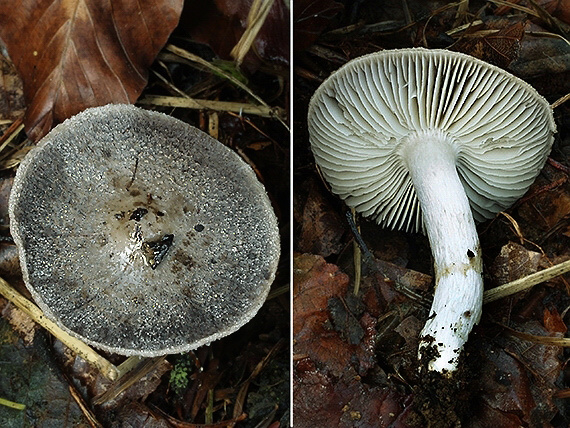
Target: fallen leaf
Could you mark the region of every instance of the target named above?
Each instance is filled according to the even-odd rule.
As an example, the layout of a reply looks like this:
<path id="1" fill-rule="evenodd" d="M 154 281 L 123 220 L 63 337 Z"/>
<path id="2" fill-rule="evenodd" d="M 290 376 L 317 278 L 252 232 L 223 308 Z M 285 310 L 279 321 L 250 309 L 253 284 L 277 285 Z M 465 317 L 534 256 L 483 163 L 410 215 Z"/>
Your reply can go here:
<path id="1" fill-rule="evenodd" d="M 539 2 L 551 15 L 559 19 L 567 24 L 570 24 L 570 0 L 547 0 L 542 2 Z"/>
<path id="2" fill-rule="evenodd" d="M 12 244 L 0 244 L 0 277 L 14 283 L 20 284 L 22 281 L 22 277 L 20 265 L 19 260 L 19 254 L 18 250 L 16 246 Z"/>
<path id="3" fill-rule="evenodd" d="M 26 131 L 31 140 L 37 141 L 50 130 L 53 125 L 89 107 L 113 103 L 134 103 L 147 83 L 147 70 L 177 24 L 184 0 L 170 0 L 103 2 L 96 0 L 23 0 L 16 4 L 9 0 L 0 0 L 0 38 L 5 44 L 11 58 L 23 81 L 25 98 L 28 107 L 25 117 Z"/>
<path id="4" fill-rule="evenodd" d="M 308 193 L 306 201 L 304 205 L 301 221 L 301 234 L 299 240 L 298 247 L 301 252 L 317 254 L 321 255 L 325 257 L 339 253 L 343 248 L 345 244 L 342 240 L 346 230 L 346 222 L 338 212 L 338 210 L 334 209 L 321 192 L 319 186 L 313 181 L 308 184 Z"/>
<path id="5" fill-rule="evenodd" d="M 308 319 L 315 317 L 321 320 L 328 318 L 326 311 L 329 299 L 334 296 L 344 296 L 348 287 L 349 280 L 347 275 L 341 272 L 337 266 L 326 263 L 323 257 L 307 254 L 302 255 L 298 255 L 294 257 L 294 284 L 293 295 L 294 301 L 293 334 L 295 335 L 301 330 Z"/>
<path id="6" fill-rule="evenodd" d="M 9 198 L 13 182 L 13 177 L 0 178 L 0 225 L 9 225 L 9 217 L 8 212 Z M 0 98 L 1 101 L 1 95 Z"/>
<path id="7" fill-rule="evenodd" d="M 414 426 L 411 416 L 409 397 L 389 387 L 379 387 L 371 386 L 361 381 L 354 371 L 348 369 L 339 379 L 317 370 L 315 364 L 308 358 L 295 363 L 294 368 L 293 386 L 294 390 L 293 398 L 295 422 L 296 427 L 382 427 L 401 428 Z"/>
<path id="8" fill-rule="evenodd" d="M 535 241 L 542 245 L 547 237 L 555 236 L 560 233 L 570 237 L 570 182 L 557 180 L 560 175 L 564 178 L 562 173 L 554 172 L 552 167 L 547 166 L 544 170 L 544 175 L 548 176 L 552 176 L 549 180 L 545 180 L 539 177 L 528 192 L 533 197 L 524 201 L 518 208 L 519 220 L 519 224 L 524 225 L 523 229 L 526 229 L 525 238 Z M 556 185 L 556 188 L 551 188 L 552 183 Z"/>
<path id="9" fill-rule="evenodd" d="M 71 396 L 68 385 L 63 378 L 51 355 L 51 350 L 44 332 L 35 333 L 32 344 L 24 344 L 5 319 L 0 318 L 0 381 L 0 397 L 26 405 L 25 411 L 16 410 L 0 405 L 0 426 L 5 427 L 84 427 L 89 426 L 86 419 L 77 404 Z"/>
<path id="10" fill-rule="evenodd" d="M 14 120 L 23 116 L 25 109 L 25 105 L 23 93 L 23 87 L 22 82 L 13 64 L 7 58 L 0 54 L 0 119 L 7 120 Z"/>
<path id="11" fill-rule="evenodd" d="M 570 25 L 570 0 L 536 0 L 535 3 L 553 16 Z M 511 6 L 503 5 L 497 8 L 494 12 L 495 15 L 503 15 L 512 11 L 513 9 Z M 518 4 L 520 3 L 520 0 L 509 0 L 509 3 Z M 526 8 L 530 6 L 525 4 Z M 535 10 L 532 7 L 531 10 Z"/>
<path id="12" fill-rule="evenodd" d="M 501 248 L 501 251 L 488 270 L 495 285 L 501 285 L 521 278 L 536 272 L 540 263 L 542 257 L 541 253 L 528 250 L 523 246 L 514 242 L 510 242 Z"/>
<path id="13" fill-rule="evenodd" d="M 552 310 L 545 308 L 543 316 L 543 323 L 548 332 L 555 333 L 566 333 L 567 327 L 559 313 L 554 307 Z"/>
<path id="14" fill-rule="evenodd" d="M 25 346 L 32 344 L 36 333 L 39 329 L 39 326 L 25 313 L 11 303 L 7 302 L 2 298 L 0 298 L 0 307 L 4 307 L 1 312 L 2 317 L 8 321 L 14 330 L 20 337 Z"/>
<path id="15" fill-rule="evenodd" d="M 345 295 L 348 285 L 348 277 L 336 266 L 326 263 L 322 257 L 309 255 L 298 255 L 294 260 L 293 332 L 295 343 L 294 353 L 309 356 L 314 360 L 323 363 L 332 374 L 341 374 L 350 362 L 356 347 L 345 342 L 331 324 L 328 303 L 332 297 L 341 298 Z"/>
<path id="16" fill-rule="evenodd" d="M 116 416 L 116 426 L 128 428 L 142 427 L 147 428 L 169 428 L 173 426 L 171 423 L 158 412 L 154 412 L 144 404 L 134 401 L 125 406 L 120 408 Z"/>
<path id="17" fill-rule="evenodd" d="M 504 22 L 489 21 L 484 24 L 486 24 L 483 30 L 467 31 L 462 39 L 455 44 L 453 49 L 457 51 L 466 53 L 470 55 L 500 67 L 505 68 L 519 56 L 520 46 L 525 30 L 525 22 L 519 20 L 506 26 Z M 498 31 L 489 34 L 486 30 L 492 30 L 497 29 Z"/>
<path id="18" fill-rule="evenodd" d="M 556 406 L 553 401 L 553 395 L 557 388 L 555 384 L 562 373 L 562 347 L 536 344 L 508 334 L 504 334 L 494 337 L 494 341 L 484 340 L 478 344 L 479 376 L 473 381 L 474 401 L 471 406 L 478 411 L 467 426 L 471 428 L 485 427 L 488 420 L 499 420 L 508 416 L 509 423 L 503 426 L 550 426 L 542 424 L 552 420 L 557 411 Z M 529 321 L 519 324 L 513 323 L 512 326 L 515 330 L 530 334 L 548 336 L 547 330 L 535 321 Z M 518 425 L 513 424 L 518 420 Z"/>

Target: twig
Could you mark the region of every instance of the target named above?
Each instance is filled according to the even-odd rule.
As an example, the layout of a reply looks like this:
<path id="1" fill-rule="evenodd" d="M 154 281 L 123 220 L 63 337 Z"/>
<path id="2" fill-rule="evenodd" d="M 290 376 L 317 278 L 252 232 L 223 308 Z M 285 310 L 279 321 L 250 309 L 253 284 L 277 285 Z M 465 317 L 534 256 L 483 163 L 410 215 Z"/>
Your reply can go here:
<path id="1" fill-rule="evenodd" d="M 354 289 L 353 291 L 354 295 L 358 295 L 360 287 L 362 268 L 362 254 L 360 244 L 368 251 L 364 243 L 360 234 L 360 228 L 356 224 L 356 213 L 354 208 L 350 208 L 350 212 L 347 212 L 347 218 L 355 238 L 353 242 L 353 260 L 355 273 L 354 278 Z"/>
<path id="2" fill-rule="evenodd" d="M 34 304 L 27 299 L 7 283 L 4 279 L 0 278 L 0 294 L 4 295 L 7 299 L 32 318 L 37 323 L 47 330 L 78 355 L 88 362 L 93 365 L 106 377 L 111 380 L 117 379 L 119 373 L 116 367 L 86 344 L 79 340 L 73 337 L 50 320 L 46 318 L 42 311 Z"/>
<path id="3" fill-rule="evenodd" d="M 530 8 L 514 3 L 506 1 L 500 0 L 491 0 L 489 1 L 499 6 L 503 6 L 518 10 L 527 14 L 538 18 L 540 16 L 537 11 L 534 10 Z"/>
<path id="4" fill-rule="evenodd" d="M 65 377 L 68 384 L 68 388 L 72 397 L 75 401 L 79 407 L 89 424 L 93 428 L 104 428 L 102 424 L 98 421 L 96 417 L 85 401 L 83 397 L 76 388 L 72 380 L 68 376 L 64 374 L 64 378 Z"/>
<path id="5" fill-rule="evenodd" d="M 8 129 L 4 135 L 0 139 L 0 153 L 13 141 L 24 128 L 24 124 L 23 124 L 21 119 L 16 120 Z"/>
<path id="6" fill-rule="evenodd" d="M 285 344 L 285 340 L 281 339 L 276 343 L 266 355 L 256 366 L 248 378 L 244 382 L 240 388 L 237 394 L 233 411 L 233 416 L 236 421 L 243 412 L 243 405 L 249 386 L 253 379 L 259 375 L 259 374 L 266 366 L 277 353 L 282 349 Z M 231 423 L 226 426 L 230 428 L 235 427 L 235 423 Z"/>

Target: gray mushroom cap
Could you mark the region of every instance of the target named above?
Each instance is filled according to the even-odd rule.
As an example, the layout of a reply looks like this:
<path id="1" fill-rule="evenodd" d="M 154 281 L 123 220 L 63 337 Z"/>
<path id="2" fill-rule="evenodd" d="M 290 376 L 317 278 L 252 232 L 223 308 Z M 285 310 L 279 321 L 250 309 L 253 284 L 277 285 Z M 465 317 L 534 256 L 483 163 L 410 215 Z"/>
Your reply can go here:
<path id="1" fill-rule="evenodd" d="M 308 123 L 312 152 L 332 190 L 358 211 L 391 228 L 417 231 L 422 229 L 422 218 L 418 201 L 401 149 L 409 139 L 437 133 L 450 140 L 457 157 L 457 170 L 470 202 L 475 220 L 484 220 L 509 207 L 526 192 L 543 166 L 554 140 L 555 126 L 552 110 L 547 101 L 525 82 L 499 68 L 464 54 L 443 50 L 412 48 L 373 53 L 350 61 L 329 77 L 316 91 L 309 106 Z"/>
<path id="2" fill-rule="evenodd" d="M 11 232 L 19 249 L 24 280 L 34 299 L 47 316 L 73 335 L 98 348 L 125 355 L 153 356 L 190 350 L 234 332 L 252 318 L 264 302 L 276 272 L 280 249 L 277 221 L 266 193 L 250 167 L 234 152 L 199 130 L 169 116 L 126 105 L 109 105 L 86 110 L 53 129 L 25 158 L 18 170 L 10 199 Z"/>

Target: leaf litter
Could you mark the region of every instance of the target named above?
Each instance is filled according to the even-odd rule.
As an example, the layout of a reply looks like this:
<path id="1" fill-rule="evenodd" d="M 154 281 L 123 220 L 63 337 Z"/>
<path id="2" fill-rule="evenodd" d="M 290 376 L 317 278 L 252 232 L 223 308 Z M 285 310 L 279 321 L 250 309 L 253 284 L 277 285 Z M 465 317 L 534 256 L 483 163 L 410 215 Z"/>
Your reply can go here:
<path id="1" fill-rule="evenodd" d="M 373 1 L 339 2 L 341 9 L 322 9 L 313 45 L 303 46 L 296 52 L 294 124 L 295 170 L 294 241 L 295 245 L 294 310 L 294 410 L 296 426 L 316 426 L 489 427 L 560 427 L 568 425 L 568 405 L 558 397 L 570 397 L 566 365 L 570 352 L 564 345 L 570 300 L 568 274 L 548 279 L 523 291 L 486 304 L 482 320 L 470 337 L 463 363 L 465 369 L 456 384 L 444 390 L 419 378 L 416 359 L 418 336 L 428 314 L 432 294 L 429 246 L 426 237 L 383 230 L 365 219 L 357 219 L 365 243 L 373 257 L 362 255 L 360 292 L 354 297 L 354 248 L 343 205 L 323 186 L 311 184 L 320 181 L 309 148 L 305 117 L 310 96 L 326 76 L 353 57 L 383 49 L 420 46 L 458 50 L 494 63 L 527 80 L 552 103 L 570 93 L 570 48 L 557 2 L 541 2 L 548 14 L 556 12 L 559 21 L 552 20 L 528 2 L 505 3 L 442 2 L 392 1 L 379 5 Z M 568 137 L 568 103 L 561 102 L 555 109 L 559 135 L 549 161 L 528 194 L 506 213 L 478 226 L 484 255 L 486 289 L 511 282 L 569 261 L 568 222 L 570 210 L 567 200 L 570 190 L 567 172 L 570 141 Z M 368 400 L 363 406 L 355 406 L 355 390 Z M 392 409 L 389 418 L 378 413 L 381 406 Z M 293 26 L 305 32 L 303 15 Z M 330 226 L 330 217 L 340 219 L 339 226 Z"/>
<path id="2" fill-rule="evenodd" d="M 120 28 L 109 28 L 109 13 L 99 4 L 61 0 L 46 11 L 46 2 L 33 1 L 36 11 L 19 10 L 6 2 L 0 2 L 0 12 L 22 35 L 29 21 L 21 18 L 28 13 L 44 13 L 42 23 L 33 28 L 28 46 L 22 49 L 25 38 L 15 39 L 3 31 L 0 35 L 24 83 L 23 88 L 16 78 L 3 79 L 10 84 L 3 91 L 11 96 L 7 110 L 0 115 L 5 132 L 0 141 L 0 167 L 5 168 L 0 179 L 0 207 L 6 207 L 13 171 L 32 143 L 58 122 L 87 107 L 112 102 L 134 102 L 142 93 L 148 107 L 166 112 L 208 131 L 243 156 L 263 181 L 286 233 L 289 208 L 288 64 L 289 40 L 279 36 L 288 32 L 288 6 L 281 0 L 276 0 L 266 19 L 270 21 L 261 27 L 239 69 L 226 52 L 192 38 L 193 26 L 185 26 L 189 13 L 181 14 L 181 24 L 169 38 L 180 17 L 182 1 L 125 2 L 112 10 Z M 101 355 L 122 377 L 113 382 L 60 342 L 49 337 L 11 304 L 1 300 L 6 329 L 31 349 L 37 346 L 52 362 L 58 388 L 67 391 L 67 412 L 50 413 L 9 382 L 0 365 L 0 398 L 5 402 L 26 405 L 24 412 L 0 404 L 0 419 L 16 417 L 19 426 L 30 426 L 48 414 L 55 426 L 67 426 L 60 419 L 69 415 L 80 415 L 71 426 L 287 426 L 289 422 L 289 352 L 287 341 L 289 326 L 287 239 L 283 238 L 282 262 L 270 298 L 255 318 L 237 333 L 189 354 L 169 356 L 165 359 L 127 359 L 114 355 Z M 8 234 L 8 218 L 0 212 L 0 255 L 1 275 L 28 298 Z M 75 85 L 75 80 L 62 78 L 61 70 L 77 70 L 76 56 L 65 56 L 64 48 L 77 47 L 75 54 L 83 54 L 81 65 L 92 80 Z M 173 94 L 180 100 L 197 97 L 206 104 L 192 108 L 163 105 L 151 99 Z M 202 60 L 201 69 L 177 59 L 162 46 L 168 41 L 174 46 Z M 57 27 L 70 30 L 66 37 L 55 34 L 51 45 L 41 49 L 41 30 Z M 19 352 L 13 363 L 14 370 L 31 370 L 29 353 Z M 44 404 L 57 399 L 54 387 L 33 386 L 38 394 L 45 394 Z M 245 108 L 229 109 L 231 103 L 238 106 L 258 106 L 263 102 L 271 113 L 264 116 Z M 216 32 L 221 24 L 220 12 L 217 8 L 214 18 L 208 21 L 210 31 Z M 81 19 L 92 16 L 91 26 L 82 27 L 70 19 L 71 14 Z M 247 16 L 251 2 L 232 2 Z M 236 27 L 236 43 L 247 26 L 241 24 Z M 94 37 L 108 42 L 95 46 L 88 44 Z M 14 338 L 3 350 L 0 360 L 14 345 Z M 228 71 L 214 72 L 222 62 L 223 57 Z M 240 77 L 245 84 L 238 85 L 227 73 Z M 135 5 L 144 9 L 142 14 L 130 13 Z M 148 43 L 143 34 L 156 36 L 154 43 Z M 18 121 L 26 123 L 27 140 Z M 45 363 L 40 361 L 37 370 L 45 370 Z M 42 81 L 51 72 L 55 79 Z M 112 98 L 92 96 L 108 93 Z M 115 73 L 114 79 L 108 79 L 107 72 Z"/>

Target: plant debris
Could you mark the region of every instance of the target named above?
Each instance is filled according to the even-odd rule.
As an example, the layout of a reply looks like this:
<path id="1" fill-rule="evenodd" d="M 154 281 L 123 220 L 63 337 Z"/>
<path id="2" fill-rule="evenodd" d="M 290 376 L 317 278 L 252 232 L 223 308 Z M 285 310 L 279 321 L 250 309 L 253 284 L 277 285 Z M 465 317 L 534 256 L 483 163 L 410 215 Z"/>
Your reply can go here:
<path id="1" fill-rule="evenodd" d="M 198 23 L 183 15 L 177 28 L 183 1 L 122 2 L 110 11 L 96 2 L 55 2 L 48 7 L 41 2 L 29 0 L 30 7 L 0 1 L 0 15 L 5 23 L 0 32 L 15 67 L 5 57 L 3 97 L 5 109 L 0 111 L 0 170 L 0 273 L 23 297 L 31 298 L 24 286 L 7 228 L 6 203 L 15 168 L 35 141 L 56 123 L 89 106 L 115 102 L 134 102 L 140 94 L 146 108 L 162 111 L 202 129 L 236 151 L 250 165 L 265 186 L 278 217 L 282 235 L 282 257 L 269 299 L 254 319 L 236 333 L 190 353 L 158 359 L 129 359 L 113 354 L 99 355 L 120 378 L 113 382 L 60 341 L 54 340 L 10 303 L 0 297 L 1 329 L 5 333 L 0 350 L 0 359 L 11 363 L 0 365 L 0 426 L 132 426 L 163 427 L 179 426 L 244 427 L 289 425 L 289 302 L 288 298 L 289 268 L 289 144 L 288 106 L 289 102 L 289 7 L 285 1 L 276 1 L 239 68 L 229 54 L 249 24 L 239 20 L 248 15 L 251 2 L 241 1 L 239 14 L 228 15 L 235 25 L 228 50 L 220 51 L 208 38 L 194 39 Z M 221 35 L 226 16 L 217 12 L 199 32 Z M 175 47 L 200 59 L 193 62 L 161 46 L 168 42 L 170 48 Z M 27 139 L 22 131 L 24 110 L 24 91 Z M 200 100 L 191 108 L 179 101 Z M 18 69 L 24 90 L 13 72 Z M 160 101 L 161 97 L 169 97 L 170 105 Z M 93 18 L 88 26 L 83 19 Z M 131 8 L 140 7 L 141 14 Z M 81 63 L 72 61 L 80 56 Z"/>
<path id="2" fill-rule="evenodd" d="M 294 287 L 294 422 L 299 426 L 372 426 L 364 421 L 375 420 L 377 426 L 422 427 L 520 427 L 567 426 L 569 422 L 566 403 L 555 397 L 566 397 L 569 389 L 565 366 L 570 354 L 565 337 L 570 305 L 569 274 L 546 279 L 523 292 L 503 297 L 484 306 L 482 320 L 472 333 L 463 358 L 462 369 L 454 384 L 420 377 L 416 357 L 419 332 L 426 319 L 433 292 L 431 261 L 427 239 L 423 235 L 386 231 L 364 219 L 356 218 L 366 250 L 360 245 L 362 262 L 355 256 L 356 239 L 344 219 L 344 206 L 320 181 L 308 143 L 306 116 L 310 97 L 322 81 L 351 58 L 380 50 L 411 47 L 446 48 L 473 55 L 495 64 L 528 81 L 551 103 L 561 99 L 554 111 L 559 131 L 551 157 L 535 184 L 515 206 L 477 227 L 482 246 L 486 290 L 517 280 L 570 261 L 568 158 L 570 151 L 568 103 L 563 101 L 570 90 L 570 46 L 558 2 L 541 2 L 545 9 L 539 10 L 534 2 L 485 3 L 457 2 L 386 1 L 380 6 L 374 1 L 355 2 L 337 1 L 334 8 L 316 7 L 312 37 L 295 51 L 294 155 L 294 244 L 296 249 Z M 384 419 L 375 411 L 377 401 L 392 409 L 392 419 Z M 305 14 L 295 15 L 294 31 L 306 32 Z M 355 260 L 361 269 L 360 291 L 354 296 Z M 367 399 L 368 406 L 355 406 L 354 390 Z"/>

